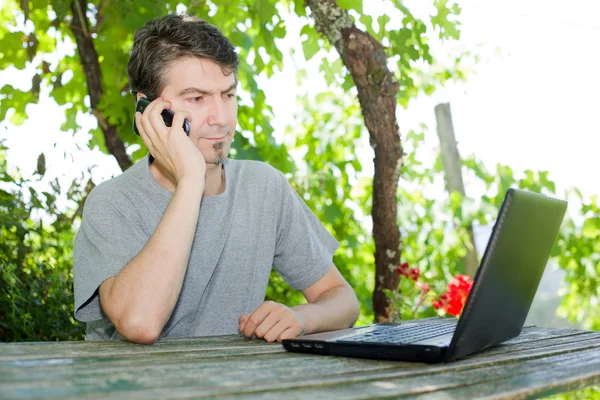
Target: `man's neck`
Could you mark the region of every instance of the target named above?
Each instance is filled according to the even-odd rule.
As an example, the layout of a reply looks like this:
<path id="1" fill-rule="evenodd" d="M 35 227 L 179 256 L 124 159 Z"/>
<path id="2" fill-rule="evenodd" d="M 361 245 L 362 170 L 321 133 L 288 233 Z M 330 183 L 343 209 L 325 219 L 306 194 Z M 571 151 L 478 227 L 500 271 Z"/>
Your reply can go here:
<path id="1" fill-rule="evenodd" d="M 222 164 L 218 165 L 212 164 L 207 164 L 206 167 L 204 196 L 212 196 L 220 194 L 224 192 L 226 184 L 224 170 Z M 150 165 L 150 172 L 158 183 L 163 187 L 170 192 L 174 192 L 176 187 L 176 182 L 174 178 L 165 172 L 163 168 L 154 160 Z"/>

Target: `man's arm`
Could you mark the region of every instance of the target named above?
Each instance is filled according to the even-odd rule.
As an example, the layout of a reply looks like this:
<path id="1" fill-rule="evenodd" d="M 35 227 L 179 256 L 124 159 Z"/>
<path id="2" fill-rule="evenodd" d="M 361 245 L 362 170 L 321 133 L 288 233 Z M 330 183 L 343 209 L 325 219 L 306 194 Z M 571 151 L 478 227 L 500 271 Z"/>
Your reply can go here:
<path id="1" fill-rule="evenodd" d="M 243 315 L 239 317 L 240 331 L 249 339 L 254 335 L 269 342 L 278 341 L 306 334 L 347 328 L 352 326 L 357 319 L 360 311 L 358 300 L 354 291 L 338 271 L 336 267 L 332 265 L 328 271 L 319 281 L 302 291 L 309 303 L 289 308 L 283 304 L 272 302 L 265 302 L 252 313 Z"/>
<path id="2" fill-rule="evenodd" d="M 304 334 L 316 333 L 348 328 L 352 326 L 358 318 L 360 311 L 360 306 L 355 292 L 339 272 L 335 266 L 331 266 L 326 275 L 314 284 L 302 291 L 309 304 L 298 305 L 292 308 L 301 312 L 305 318 L 307 325 L 307 329 Z"/>
<path id="3" fill-rule="evenodd" d="M 99 287 L 100 304 L 104 312 L 110 319 L 120 334 L 128 340 L 134 342 L 147 344 L 155 342 L 171 314 L 178 299 L 187 267 L 197 223 L 201 199 L 205 188 L 206 163 L 199 150 L 181 128 L 188 113 L 179 111 L 174 114 L 172 127 L 166 127 L 161 116 L 162 110 L 171 106 L 160 98 L 153 101 L 142 114 L 137 111 L 135 116 L 137 128 L 144 143 L 157 162 L 175 183 L 176 189 L 166 210 L 155 231 L 139 254 L 135 257 L 114 277 L 106 279 Z"/>
<path id="4" fill-rule="evenodd" d="M 128 340 L 136 343 L 149 344 L 155 342 L 169 318 L 178 299 L 190 254 L 198 217 L 200 203 L 204 189 L 203 179 L 185 180 L 180 181 L 166 210 L 155 231 L 139 254 L 130 261 L 116 276 L 106 279 L 99 287 L 100 302 L 104 312 L 110 319 L 120 334 Z"/>

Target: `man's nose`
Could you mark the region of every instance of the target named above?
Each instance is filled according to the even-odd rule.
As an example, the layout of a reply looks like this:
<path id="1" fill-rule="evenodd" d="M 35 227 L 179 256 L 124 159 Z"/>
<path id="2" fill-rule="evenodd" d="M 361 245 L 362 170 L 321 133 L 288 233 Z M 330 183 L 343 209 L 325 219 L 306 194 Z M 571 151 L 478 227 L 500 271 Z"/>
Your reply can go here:
<path id="1" fill-rule="evenodd" d="M 215 96 L 213 101 L 211 102 L 209 110 L 208 121 L 207 121 L 209 125 L 224 126 L 228 125 L 229 121 L 229 117 L 227 112 L 227 108 L 222 98 Z"/>

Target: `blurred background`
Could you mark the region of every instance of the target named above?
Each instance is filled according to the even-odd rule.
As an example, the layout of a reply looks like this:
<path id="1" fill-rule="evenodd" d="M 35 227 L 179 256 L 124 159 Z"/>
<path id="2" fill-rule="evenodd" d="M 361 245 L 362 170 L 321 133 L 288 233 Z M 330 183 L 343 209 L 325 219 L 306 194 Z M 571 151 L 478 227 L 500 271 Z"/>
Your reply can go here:
<path id="1" fill-rule="evenodd" d="M 419 271 L 419 280 L 406 279 L 396 272 L 382 276 L 375 255 L 372 212 L 374 154 L 352 76 L 335 48 L 317 31 L 312 10 L 301 1 L 248 0 L 230 1 L 78 1 L 71 3 L 3 0 L 0 13 L 0 341 L 83 339 L 83 325 L 73 319 L 72 280 L 72 248 L 85 199 L 94 186 L 122 172 L 147 152 L 131 129 L 134 101 L 128 90 L 125 69 L 134 31 L 150 19 L 171 12 L 187 12 L 214 23 L 236 44 L 242 61 L 239 72 L 239 125 L 230 157 L 263 160 L 283 171 L 299 194 L 342 245 L 333 259 L 362 301 L 360 323 L 447 314 L 447 309 L 432 306 L 458 274 L 473 276 L 506 190 L 512 186 L 569 200 L 568 213 L 526 323 L 547 327 L 577 327 L 599 330 L 598 285 L 600 281 L 599 127 L 596 111 L 600 106 L 600 55 L 596 49 L 600 39 L 600 2 L 593 0 L 554 1 L 337 0 L 339 7 L 349 14 L 357 27 L 385 47 L 386 66 L 398 84 L 396 118 L 404 156 L 396 196 L 397 221 L 388 221 L 401 235 L 401 249 L 393 259 Z M 273 274 L 266 297 L 291 305 L 305 300 Z M 373 304 L 373 292 L 385 293 L 385 305 Z M 446 160 L 459 153 L 461 162 L 453 167 Z M 447 184 L 458 176 L 463 183 L 460 189 Z"/>

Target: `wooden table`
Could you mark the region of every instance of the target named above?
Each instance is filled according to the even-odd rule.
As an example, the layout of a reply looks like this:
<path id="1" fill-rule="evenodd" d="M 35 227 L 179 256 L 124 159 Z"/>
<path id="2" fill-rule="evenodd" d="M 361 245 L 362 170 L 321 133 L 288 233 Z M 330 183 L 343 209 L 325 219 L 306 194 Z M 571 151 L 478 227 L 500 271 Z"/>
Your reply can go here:
<path id="1" fill-rule="evenodd" d="M 125 342 L 64 342 L 0 343 L 0 398 L 103 398 L 117 397 L 130 399 L 171 398 L 233 397 L 269 399 L 285 399 L 403 397 L 437 399 L 486 397 L 503 398 L 520 398 L 541 397 L 560 392 L 571 391 L 600 383 L 600 333 L 568 329 L 548 329 L 529 327 L 520 336 L 497 347 L 454 363 L 430 365 L 413 363 L 368 360 L 288 353 L 278 344 L 269 344 L 260 340 L 247 341 L 239 336 L 228 336 L 162 340 L 151 346 L 137 345 Z"/>

